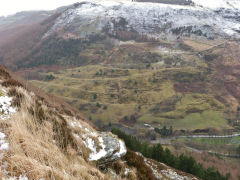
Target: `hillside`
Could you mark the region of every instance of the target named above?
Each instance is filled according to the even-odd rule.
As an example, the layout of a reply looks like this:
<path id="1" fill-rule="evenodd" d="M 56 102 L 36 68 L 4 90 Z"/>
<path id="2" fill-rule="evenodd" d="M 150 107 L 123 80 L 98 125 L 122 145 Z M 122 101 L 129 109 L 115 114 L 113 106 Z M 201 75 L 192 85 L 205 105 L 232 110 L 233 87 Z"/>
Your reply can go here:
<path id="1" fill-rule="evenodd" d="M 238 0 L 194 0 L 190 1 L 180 0 L 133 1 L 125 0 L 87 0 L 54 11 L 38 12 L 24 12 L 5 18 L 0 18 L 0 62 L 16 73 L 12 78 L 22 82 L 22 76 L 27 80 L 24 88 L 34 91 L 33 102 L 40 96 L 45 99 L 40 105 L 52 107 L 46 113 L 45 119 L 53 118 L 52 127 L 55 121 L 64 121 L 64 125 L 68 124 L 67 129 L 73 133 L 74 144 L 70 145 L 75 154 L 80 153 L 74 148 L 76 144 L 82 147 L 89 145 L 90 151 L 82 152 L 87 164 L 94 167 L 102 178 L 109 178 L 114 170 L 112 166 L 106 171 L 99 171 L 89 159 L 93 159 L 94 151 L 97 155 L 104 153 L 101 149 L 108 147 L 104 140 L 106 135 L 110 138 L 117 138 L 112 134 L 97 132 L 93 127 L 109 132 L 116 128 L 120 129 L 128 135 L 135 135 L 137 138 L 152 144 L 159 143 L 168 148 L 178 157 L 181 153 L 191 154 L 201 162 L 205 168 L 213 166 L 218 168 L 222 174 L 232 173 L 231 179 L 237 179 L 240 174 L 236 169 L 240 168 L 238 149 L 240 145 L 239 137 L 240 99 L 239 89 L 240 47 L 239 43 L 240 33 L 239 19 L 240 15 L 240 4 Z M 120 147 L 121 141 L 117 139 L 113 140 L 115 148 Z M 125 177 L 123 171 L 115 172 L 120 179 Z M 91 139 L 85 138 L 80 135 L 88 133 Z M 66 169 L 67 173 L 74 177 L 74 173 Z M 131 172 L 135 173 L 134 177 L 139 175 L 133 168 Z M 60 110 L 54 115 L 55 108 Z M 122 157 L 119 164 L 126 160 Z M 96 147 L 91 147 L 93 140 Z M 27 127 L 32 123 L 26 121 Z M 127 163 L 123 165 L 131 169 Z M 160 177 L 164 176 L 160 169 Z M 53 129 L 48 132 L 55 133 Z M 49 128 L 44 125 L 43 129 Z M 84 131 L 85 125 L 88 130 Z M 80 139 L 75 140 L 79 135 Z"/>
<path id="2" fill-rule="evenodd" d="M 1 168 L 1 179 L 19 179 L 23 180 L 50 179 L 117 179 L 139 179 L 141 172 L 131 164 L 130 160 L 121 160 L 127 152 L 124 142 L 112 134 L 97 131 L 85 120 L 79 119 L 73 111 L 62 104 L 57 104 L 61 106 L 54 107 L 47 102 L 55 99 L 45 99 L 32 91 L 30 91 L 19 82 L 13 79 L 11 73 L 2 67 L 0 68 L 1 87 L 1 94 L 0 98 L 1 108 L 0 124 L 1 128 L 0 136 Z M 190 175 L 175 170 L 165 165 L 155 162 L 155 166 L 159 166 L 158 169 L 147 164 L 143 165 L 148 169 L 143 176 L 147 175 L 152 179 L 174 179 L 178 178 L 197 179 Z M 143 157 L 132 152 L 131 155 L 141 159 Z M 151 160 L 145 159 L 146 162 Z M 54 103 L 58 103 L 57 99 Z"/>

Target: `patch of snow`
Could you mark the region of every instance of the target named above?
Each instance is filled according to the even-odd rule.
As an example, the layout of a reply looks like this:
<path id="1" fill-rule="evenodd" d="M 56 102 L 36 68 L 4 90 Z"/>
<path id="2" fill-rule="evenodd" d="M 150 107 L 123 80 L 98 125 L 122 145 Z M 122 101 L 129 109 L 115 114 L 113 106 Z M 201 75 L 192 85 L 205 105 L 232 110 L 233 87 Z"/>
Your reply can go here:
<path id="1" fill-rule="evenodd" d="M 124 173 L 125 177 L 130 171 L 131 173 L 131 170 L 127 168 L 126 167 Z"/>
<path id="2" fill-rule="evenodd" d="M 195 4 L 196 5 L 209 8 L 214 9 L 222 8 L 231 9 L 240 9 L 240 1 L 238 0 L 192 0 Z"/>
<path id="3" fill-rule="evenodd" d="M 96 149 L 95 144 L 93 139 L 88 137 L 86 140 L 85 142 L 84 140 L 84 143 L 88 149 L 89 148 L 92 152 L 96 152 Z"/>
<path id="4" fill-rule="evenodd" d="M 6 136 L 4 133 L 0 132 L 0 151 L 4 151 L 9 150 L 9 143 L 5 140 Z"/>
<path id="5" fill-rule="evenodd" d="M 90 132 L 90 135 L 94 137 L 97 137 L 99 135 L 95 132 Z"/>
<path id="6" fill-rule="evenodd" d="M 6 143 L 1 144 L 0 149 L 1 150 L 8 150 L 9 148 L 9 143 L 6 142 Z"/>
<path id="7" fill-rule="evenodd" d="M 90 132 L 88 128 L 85 128 L 86 133 L 87 132 Z"/>
<path id="8" fill-rule="evenodd" d="M 73 132 L 73 136 L 77 138 L 78 140 L 80 137 L 78 134 L 74 133 Z"/>
<path id="9" fill-rule="evenodd" d="M 2 91 L 4 95 L 2 96 L 0 96 L 0 119 L 6 119 L 10 117 L 10 115 L 11 115 L 17 111 L 17 109 L 13 107 L 12 106 L 12 98 L 7 96 L 7 92 L 6 90 L 2 88 L 1 91 Z"/>
<path id="10" fill-rule="evenodd" d="M 82 134 L 82 136 L 85 140 L 87 138 L 87 134 Z"/>
<path id="11" fill-rule="evenodd" d="M 6 135 L 2 132 L 0 132 L 0 159 L 2 159 L 3 158 L 6 151 L 9 150 L 9 144 L 6 139 Z M 8 173 L 6 169 L 8 164 L 6 163 L 8 162 L 2 162 L 1 167 L 2 174 L 3 178 L 3 180 L 10 180 L 11 178 L 6 178 L 5 177 Z M 14 177 L 12 178 L 12 179 L 16 178 Z"/>
<path id="12" fill-rule="evenodd" d="M 6 136 L 4 133 L 0 132 L 0 138 L 1 140 L 5 138 Z"/>
<path id="13" fill-rule="evenodd" d="M 28 177 L 20 175 L 19 178 L 19 180 L 28 180 Z"/>
<path id="14" fill-rule="evenodd" d="M 144 157 L 144 161 L 146 164 L 148 166 L 152 169 L 153 173 L 157 180 L 158 179 L 163 179 L 161 173 L 158 171 L 157 166 L 156 164 L 152 163 L 145 158 Z"/>
<path id="15" fill-rule="evenodd" d="M 121 157 L 127 153 L 127 150 L 125 144 L 122 140 L 119 140 L 119 143 L 120 147 L 119 152 L 115 153 L 116 156 Z"/>
<path id="16" fill-rule="evenodd" d="M 28 180 L 28 177 L 26 176 L 20 175 L 19 178 L 15 177 L 6 177 L 8 178 L 4 177 L 3 176 L 3 180 Z"/>
<path id="17" fill-rule="evenodd" d="M 11 115 L 17 111 L 17 109 L 13 107 L 12 106 L 12 102 L 13 98 L 7 96 L 8 92 L 3 88 L 1 88 L 3 95 L 0 96 L 0 119 L 4 120 L 10 118 Z M 0 158 L 1 160 L 4 156 L 5 152 L 9 150 L 9 143 L 6 139 L 6 134 L 2 132 L 0 132 Z M 19 178 L 15 177 L 7 177 L 8 172 L 7 171 L 6 169 L 8 164 L 6 163 L 8 162 L 2 162 L 1 168 L 2 174 L 2 179 L 12 180 L 16 179 L 23 180 L 27 180 L 29 179 L 25 176 L 20 175 Z"/>
<path id="18" fill-rule="evenodd" d="M 177 180 L 175 179 L 180 180 L 196 180 L 196 178 L 193 178 L 186 176 L 179 175 L 179 174 L 171 169 L 166 169 L 168 170 L 161 170 L 162 174 L 163 174 L 168 178 L 172 180 Z"/>
<path id="19" fill-rule="evenodd" d="M 74 121 L 70 122 L 70 126 L 73 127 L 77 127 L 82 128 L 82 124 L 81 126 L 80 122 L 72 122 Z"/>
<path id="20" fill-rule="evenodd" d="M 105 146 L 103 142 L 103 138 L 101 137 L 98 138 L 99 144 L 100 147 L 101 145 L 101 149 L 97 152 L 96 151 L 96 147 L 92 152 L 89 157 L 90 162 L 91 161 L 95 161 L 100 159 L 105 156 L 106 156 L 107 152 L 105 150 Z"/>

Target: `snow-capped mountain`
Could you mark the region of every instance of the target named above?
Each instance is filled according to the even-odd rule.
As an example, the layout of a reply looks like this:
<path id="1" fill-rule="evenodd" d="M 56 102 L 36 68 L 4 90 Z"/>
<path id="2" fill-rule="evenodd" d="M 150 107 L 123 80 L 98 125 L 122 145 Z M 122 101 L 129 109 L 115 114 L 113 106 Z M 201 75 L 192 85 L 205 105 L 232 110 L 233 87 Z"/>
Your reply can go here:
<path id="1" fill-rule="evenodd" d="M 223 8 L 228 9 L 232 9 L 239 10 L 240 8 L 240 1 L 238 0 L 210 0 L 212 1 L 204 0 L 192 0 L 193 3 L 197 6 L 201 6 L 206 8 L 215 9 Z"/>
<path id="2" fill-rule="evenodd" d="M 71 36 L 86 37 L 84 36 L 96 33 L 100 33 L 104 30 L 111 34 L 117 33 L 115 31 L 122 30 L 136 32 L 140 34 L 146 34 L 155 37 L 176 37 L 180 35 L 189 36 L 200 36 L 213 39 L 218 37 L 229 38 L 240 38 L 240 1 L 236 0 L 216 0 L 212 1 L 202 0 L 193 0 L 191 5 L 178 5 L 155 3 L 140 2 L 120 1 L 101 1 L 91 0 L 89 1 L 82 1 L 70 7 L 57 18 L 54 24 L 48 32 L 43 36 L 46 37 L 57 32 L 60 32 L 66 35 Z"/>

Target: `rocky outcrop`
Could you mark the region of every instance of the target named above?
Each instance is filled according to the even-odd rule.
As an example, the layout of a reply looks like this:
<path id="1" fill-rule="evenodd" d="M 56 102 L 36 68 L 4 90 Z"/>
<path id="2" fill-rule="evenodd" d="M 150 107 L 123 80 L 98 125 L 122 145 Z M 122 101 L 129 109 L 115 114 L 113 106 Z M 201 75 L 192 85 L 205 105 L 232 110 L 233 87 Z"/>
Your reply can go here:
<path id="1" fill-rule="evenodd" d="M 120 159 L 120 158 L 126 154 L 127 150 L 123 141 L 118 139 L 112 135 L 111 135 L 107 133 L 102 133 L 104 148 L 105 152 L 106 150 L 106 155 L 99 159 L 98 164 L 98 165 L 100 169 L 104 169 L 109 165 L 114 162 L 115 162 Z"/>
<path id="2" fill-rule="evenodd" d="M 125 145 L 123 141 L 119 139 L 111 133 L 101 132 L 99 132 L 89 127 L 86 123 L 78 121 L 72 121 L 71 120 L 70 125 L 74 130 L 73 136 L 78 140 L 76 141 L 82 141 L 82 142 L 89 151 L 88 158 L 89 161 L 93 161 L 97 162 L 98 167 L 102 170 L 106 170 L 108 166 L 111 166 L 111 164 L 117 161 L 126 154 L 127 150 Z"/>

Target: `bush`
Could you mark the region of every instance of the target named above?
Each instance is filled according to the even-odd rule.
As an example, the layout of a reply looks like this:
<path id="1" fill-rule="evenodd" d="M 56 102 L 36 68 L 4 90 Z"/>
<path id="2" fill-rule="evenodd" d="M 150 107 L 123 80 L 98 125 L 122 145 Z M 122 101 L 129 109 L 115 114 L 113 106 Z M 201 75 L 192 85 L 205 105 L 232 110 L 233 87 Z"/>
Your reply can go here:
<path id="1" fill-rule="evenodd" d="M 165 125 L 162 129 L 156 128 L 154 128 L 154 131 L 162 135 L 163 136 L 169 136 L 173 134 L 173 129 L 171 125 L 169 129 L 168 130 L 166 126 Z"/>
<path id="2" fill-rule="evenodd" d="M 132 166 L 136 168 L 137 169 L 137 173 L 138 179 L 147 180 L 154 180 L 156 179 L 153 173 L 151 168 L 145 164 L 147 163 L 144 162 L 144 158 L 138 155 L 136 155 L 136 153 L 132 151 L 129 151 L 128 149 L 128 151 L 124 158 L 129 166 Z"/>
<path id="3" fill-rule="evenodd" d="M 97 101 L 96 106 L 100 108 L 101 107 L 100 102 L 99 104 Z"/>
<path id="4" fill-rule="evenodd" d="M 51 74 L 50 75 L 46 75 L 45 80 L 50 81 L 55 79 L 55 76 Z"/>

